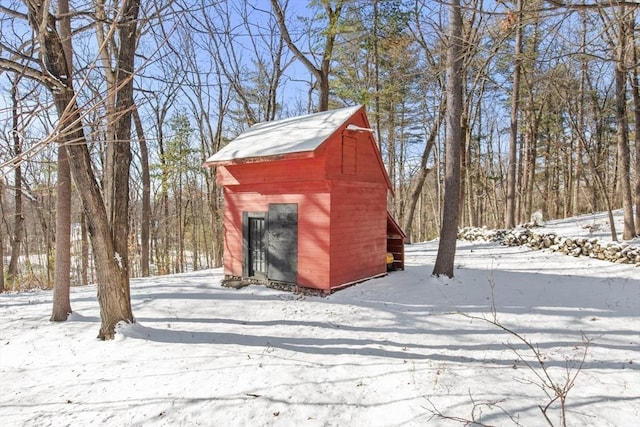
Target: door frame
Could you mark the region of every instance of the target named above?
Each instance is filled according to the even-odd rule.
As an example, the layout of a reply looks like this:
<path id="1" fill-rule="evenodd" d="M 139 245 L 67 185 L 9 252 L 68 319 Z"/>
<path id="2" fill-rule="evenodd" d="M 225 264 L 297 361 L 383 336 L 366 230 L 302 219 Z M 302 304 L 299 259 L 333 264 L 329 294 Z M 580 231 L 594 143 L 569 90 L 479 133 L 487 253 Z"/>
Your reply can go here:
<path id="1" fill-rule="evenodd" d="M 252 277 L 260 279 L 267 279 L 267 274 L 268 264 L 267 227 L 266 212 L 242 212 L 242 271 L 243 277 Z M 264 258 L 264 271 L 254 271 L 253 264 L 253 248 L 252 244 L 253 240 L 251 234 L 251 229 L 250 225 L 252 219 L 261 219 L 264 225 L 263 227 L 261 239 L 261 246 Z"/>

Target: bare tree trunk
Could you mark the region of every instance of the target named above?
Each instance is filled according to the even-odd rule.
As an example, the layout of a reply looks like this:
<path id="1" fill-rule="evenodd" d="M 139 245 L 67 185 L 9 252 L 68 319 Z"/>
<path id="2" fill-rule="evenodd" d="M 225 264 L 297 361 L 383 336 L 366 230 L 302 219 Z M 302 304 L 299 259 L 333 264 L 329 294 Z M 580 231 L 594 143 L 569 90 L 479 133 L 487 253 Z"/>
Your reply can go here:
<path id="1" fill-rule="evenodd" d="M 11 241 L 11 254 L 7 274 L 7 279 L 14 288 L 18 279 L 18 267 L 23 243 L 24 231 L 24 221 L 22 197 L 22 168 L 18 162 L 14 170 L 14 218 L 13 235 Z M 19 79 L 11 84 L 12 122 L 13 155 L 18 158 L 22 152 L 22 143 L 18 129 L 19 125 L 18 100 L 17 87 Z"/>
<path id="2" fill-rule="evenodd" d="M 395 122 L 395 114 L 396 116 L 395 106 L 393 101 L 389 101 L 386 105 L 387 121 L 387 168 L 390 181 L 393 189 L 392 191 L 395 192 L 397 188 L 396 169 L 396 153 Z M 398 213 L 392 211 L 396 217 Z"/>
<path id="3" fill-rule="evenodd" d="M 619 31 L 615 77 L 616 99 L 617 143 L 618 156 L 620 163 L 620 189 L 622 193 L 622 198 L 624 219 L 623 240 L 632 240 L 635 236 L 635 228 L 633 210 L 633 202 L 631 192 L 630 163 L 630 151 L 628 135 L 628 127 L 626 105 L 626 74 L 625 58 L 628 35 L 628 19 L 625 15 L 625 8 L 622 6 L 619 24 Z"/>
<path id="4" fill-rule="evenodd" d="M 178 250 L 176 256 L 176 260 L 175 271 L 179 273 L 184 272 L 184 233 L 185 235 L 183 216 L 182 196 L 183 188 L 183 171 L 181 167 L 179 167 L 177 173 L 178 174 L 177 191 L 174 191 L 175 205 L 175 221 L 177 228 L 177 236 Z M 179 156 L 177 156 L 181 159 L 183 155 L 182 150 L 182 145 L 178 148 Z"/>
<path id="5" fill-rule="evenodd" d="M 462 51 L 462 17 L 460 7 L 460 0 L 452 0 L 448 7 L 449 11 L 447 65 L 446 71 L 447 77 L 447 130 L 445 176 L 445 193 L 442 226 L 440 232 L 439 246 L 433 272 L 435 276 L 445 275 L 453 278 L 458 226 L 460 179 L 460 156 L 462 133 L 461 125 L 462 105 Z"/>
<path id="6" fill-rule="evenodd" d="M 635 215 L 634 219 L 635 225 L 635 234 L 640 236 L 640 79 L 638 50 L 640 46 L 636 44 L 636 40 L 635 36 L 637 29 L 631 28 L 632 42 L 632 63 L 636 65 L 632 67 L 631 85 L 634 108 L 635 136 Z M 631 19 L 631 25 L 634 25 L 635 20 Z"/>
<path id="7" fill-rule="evenodd" d="M 529 222 L 533 212 L 533 197 L 535 181 L 537 146 L 536 147 L 537 140 L 537 119 L 533 118 L 536 122 L 532 131 L 528 141 L 527 152 L 527 163 L 526 168 L 527 174 L 526 178 L 527 184 L 527 190 L 524 196 L 525 202 L 525 206 L 523 213 L 525 216 L 524 220 Z"/>
<path id="8" fill-rule="evenodd" d="M 60 141 L 58 146 L 57 173 L 56 218 L 55 256 L 53 300 L 51 321 L 66 321 L 72 311 L 70 299 L 71 271 L 71 241 L 70 237 L 71 227 L 71 196 L 72 190 L 70 169 L 66 147 Z M 68 0 L 59 0 L 58 4 L 59 24 L 59 32 L 69 72 L 73 73 L 72 58 L 71 31 Z"/>
<path id="9" fill-rule="evenodd" d="M 581 55 L 579 91 L 577 128 L 574 132 L 575 137 L 579 139 L 579 134 L 584 133 L 585 125 L 585 112 L 587 71 L 588 66 L 586 59 L 586 55 Z M 578 143 L 576 147 L 576 169 L 574 174 L 573 195 L 572 193 L 573 204 L 573 214 L 577 215 L 581 213 L 580 200 L 580 185 L 583 172 L 583 153 L 582 144 Z M 587 26 L 586 13 L 581 12 L 582 28 L 580 52 L 584 53 L 586 49 Z"/>
<path id="10" fill-rule="evenodd" d="M 516 33 L 514 59 L 513 84 L 512 87 L 510 137 L 507 184 L 506 210 L 505 223 L 506 228 L 514 228 L 516 220 L 516 199 L 517 177 L 517 161 L 518 139 L 518 121 L 520 90 L 520 84 L 522 56 L 523 36 L 522 22 L 523 0 L 517 0 L 516 7 Z"/>
<path id="11" fill-rule="evenodd" d="M 219 203 L 219 199 L 221 191 L 217 184 L 216 179 L 217 169 L 213 168 L 208 176 L 207 183 L 208 189 L 207 196 L 210 212 L 212 224 L 213 242 L 213 266 L 218 267 L 222 266 L 224 253 L 224 240 L 223 211 L 223 206 Z M 221 114 L 217 118 L 215 134 L 213 140 L 212 152 L 216 152 L 221 148 L 223 139 L 223 115 Z M 228 105 L 224 99 L 221 91 L 218 97 L 218 106 L 221 111 Z"/>
<path id="12" fill-rule="evenodd" d="M 481 218 L 484 207 L 487 201 L 485 197 L 478 197 L 478 193 L 479 189 L 482 185 L 482 164 L 481 143 L 474 143 L 474 127 L 478 128 L 476 131 L 479 135 L 482 131 L 483 112 L 482 105 L 482 95 L 477 97 L 474 115 L 476 119 L 469 119 L 466 129 L 465 139 L 467 146 L 468 167 L 463 171 L 465 172 L 467 185 L 464 205 L 467 213 L 469 226 L 477 226 L 483 223 Z M 469 111 L 471 107 L 471 99 L 467 98 L 465 105 L 465 109 Z M 483 94 L 485 90 L 484 84 L 479 87 L 478 93 Z"/>
<path id="13" fill-rule="evenodd" d="M 205 177 L 207 190 L 206 194 L 209 211 L 212 230 L 212 241 L 210 246 L 212 255 L 212 267 L 218 267 L 222 266 L 224 246 L 222 218 L 222 208 L 218 200 L 219 196 L 219 189 L 216 182 L 216 168 L 210 168 L 207 172 Z M 210 130 L 211 140 L 210 152 L 216 152 L 221 148 L 224 114 L 219 114 L 217 119 L 215 133 Z M 221 112 L 227 110 L 227 103 L 224 99 L 222 91 L 218 93 L 218 107 Z"/>
<path id="14" fill-rule="evenodd" d="M 161 197 L 163 213 L 162 228 L 162 240 L 160 256 L 158 257 L 159 263 L 159 274 L 170 274 L 169 243 L 170 217 L 169 208 L 169 170 L 167 163 L 164 147 L 164 139 L 162 129 L 163 122 L 158 117 L 158 145 L 161 175 Z"/>
<path id="15" fill-rule="evenodd" d="M 117 54 L 114 86 L 110 89 L 115 92 L 115 101 L 114 116 L 108 118 L 109 122 L 108 126 L 113 130 L 114 140 L 108 147 L 112 149 L 113 160 L 111 169 L 105 175 L 110 178 L 113 187 L 107 186 L 108 191 L 113 191 L 111 197 L 107 197 L 107 209 L 111 219 L 110 223 L 116 251 L 122 260 L 122 267 L 128 276 L 128 245 L 129 223 L 129 181 L 130 167 L 132 155 L 130 146 L 132 111 L 134 107 L 133 96 L 133 71 L 137 34 L 137 18 L 139 10 L 139 0 L 133 0 L 123 3 L 123 9 L 118 23 L 119 49 Z"/>
<path id="16" fill-rule="evenodd" d="M 87 226 L 87 221 L 85 212 L 83 211 L 81 214 L 80 224 L 81 228 L 81 272 L 80 276 L 81 280 L 81 284 L 85 285 L 89 283 L 89 277 L 88 273 L 89 269 L 89 244 Z"/>
<path id="17" fill-rule="evenodd" d="M 58 148 L 57 174 L 58 172 L 57 184 L 56 211 L 56 258 L 55 262 L 53 298 L 51 321 L 66 321 L 69 315 L 72 311 L 70 299 L 71 243 L 70 233 L 71 215 L 71 175 L 67 150 L 64 145 L 60 145 Z"/>
<path id="18" fill-rule="evenodd" d="M 562 172 L 560 165 L 561 165 L 561 153 L 559 149 L 560 145 L 556 138 L 554 138 L 555 141 L 553 145 L 557 148 L 553 152 L 554 157 L 553 164 L 552 172 L 553 180 L 553 203 L 554 209 L 552 218 L 560 218 L 560 208 L 561 204 L 560 193 L 561 192 Z"/>
<path id="19" fill-rule="evenodd" d="M 138 109 L 136 107 L 133 112 L 133 117 L 140 150 L 142 182 L 142 201 L 141 224 L 141 274 L 143 278 L 149 276 L 150 252 L 150 223 L 151 213 L 150 190 L 150 182 L 149 159 L 148 149 L 144 132 Z"/>
<path id="20" fill-rule="evenodd" d="M 93 167 L 81 124 L 79 112 L 75 104 L 72 90 L 54 92 L 54 100 L 64 126 L 64 132 L 73 143 L 68 146 L 70 164 L 75 182 L 78 189 L 82 189 L 80 193 L 88 222 L 88 227 L 95 257 L 98 288 L 97 294 L 99 303 L 102 322 L 98 337 L 104 340 L 113 338 L 115 334 L 115 327 L 118 322 L 123 321 L 130 323 L 134 322 L 130 301 L 128 274 L 120 254 L 116 249 L 106 210 L 98 184 L 93 173 Z M 125 245 L 127 240 L 124 235 Z"/>
<path id="21" fill-rule="evenodd" d="M 188 205 L 190 208 L 190 216 L 192 220 L 191 245 L 192 243 L 192 271 L 198 271 L 200 268 L 199 240 L 200 231 L 199 226 L 200 222 L 199 218 L 201 218 L 204 213 L 204 209 L 202 209 L 202 205 L 199 200 L 194 200 Z M 193 188 L 194 193 L 197 186 L 195 180 L 191 184 Z M 198 189 L 198 193 L 202 194 L 201 189 Z"/>
<path id="22" fill-rule="evenodd" d="M 0 216 L 0 293 L 4 292 L 5 288 L 4 262 L 4 247 L 5 241 L 4 236 L 5 236 L 3 224 L 4 222 L 4 183 L 2 178 L 0 178 L 0 212 L 2 213 Z"/>
<path id="23" fill-rule="evenodd" d="M 461 227 L 467 225 L 470 218 L 467 218 L 465 207 L 465 193 L 470 192 L 469 172 L 471 157 L 470 149 L 471 143 L 469 121 L 465 103 L 461 115 L 460 168 L 460 178 L 459 199 L 458 204 L 459 208 L 458 223 Z"/>

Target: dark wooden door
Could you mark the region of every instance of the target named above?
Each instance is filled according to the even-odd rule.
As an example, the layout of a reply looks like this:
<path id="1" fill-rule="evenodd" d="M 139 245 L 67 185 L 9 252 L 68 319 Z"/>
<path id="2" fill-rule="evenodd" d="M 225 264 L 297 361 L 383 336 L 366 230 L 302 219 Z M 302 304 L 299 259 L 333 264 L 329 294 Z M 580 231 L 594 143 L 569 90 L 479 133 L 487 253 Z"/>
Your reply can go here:
<path id="1" fill-rule="evenodd" d="M 293 283 L 297 282 L 298 210 L 298 204 L 281 204 L 269 204 L 267 219 L 267 231 L 268 235 L 267 240 L 268 247 L 267 258 L 267 275 L 270 280 Z"/>
<path id="2" fill-rule="evenodd" d="M 250 277 L 266 278 L 267 274 L 267 259 L 266 226 L 265 213 L 257 212 L 243 212 L 243 277 Z"/>
<path id="3" fill-rule="evenodd" d="M 250 217 L 248 226 L 249 228 L 249 276 L 266 276 L 267 268 L 266 260 L 265 229 L 265 222 L 264 218 Z"/>

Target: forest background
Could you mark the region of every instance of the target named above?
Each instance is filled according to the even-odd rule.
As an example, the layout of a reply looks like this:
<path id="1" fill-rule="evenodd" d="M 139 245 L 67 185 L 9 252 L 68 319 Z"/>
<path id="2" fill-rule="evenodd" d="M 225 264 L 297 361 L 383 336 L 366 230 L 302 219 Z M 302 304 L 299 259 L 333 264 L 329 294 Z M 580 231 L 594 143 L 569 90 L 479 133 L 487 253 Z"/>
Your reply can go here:
<path id="1" fill-rule="evenodd" d="M 100 281 L 101 249 L 90 245 L 89 233 L 101 233 L 100 218 L 111 228 L 111 262 L 129 277 L 163 274 L 220 266 L 222 259 L 221 189 L 215 185 L 215 171 L 201 167 L 204 160 L 253 124 L 348 105 L 365 104 L 396 195 L 388 204 L 412 242 L 438 237 L 444 204 L 446 84 L 448 3 L 428 0 L 226 0 L 164 0 L 26 1 L 7 0 L 0 7 L 0 282 L 8 289 L 53 286 L 59 270 L 69 270 L 72 285 Z M 459 226 L 513 227 L 534 217 L 559 218 L 624 207 L 625 228 L 611 238 L 632 239 L 640 230 L 640 76 L 640 6 L 636 1 L 468 0 L 459 2 L 462 21 L 461 113 Z M 70 255 L 68 267 L 59 265 L 66 238 Z M 58 211 L 68 213 L 68 226 L 60 227 Z M 126 172 L 118 168 L 121 159 L 131 155 Z M 69 162 L 74 173 L 74 186 L 68 177 Z"/>

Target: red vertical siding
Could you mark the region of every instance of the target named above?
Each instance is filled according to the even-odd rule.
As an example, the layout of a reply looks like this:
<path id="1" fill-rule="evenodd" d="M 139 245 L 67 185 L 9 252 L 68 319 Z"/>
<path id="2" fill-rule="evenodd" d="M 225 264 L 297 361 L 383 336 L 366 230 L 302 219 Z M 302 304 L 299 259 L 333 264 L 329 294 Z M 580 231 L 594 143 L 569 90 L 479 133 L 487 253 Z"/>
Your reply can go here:
<path id="1" fill-rule="evenodd" d="M 245 185 L 225 185 L 224 190 L 224 239 L 225 243 L 224 266 L 225 274 L 242 277 L 242 259 L 243 255 L 242 240 L 242 212 L 267 212 L 269 203 L 298 203 L 298 276 L 297 283 L 302 286 L 320 289 L 330 289 L 330 257 L 329 252 L 330 226 L 329 222 L 330 198 L 328 182 L 320 181 L 294 181 L 292 182 L 264 182 Z M 222 173 L 226 182 L 233 182 L 237 176 L 241 174 L 248 180 L 251 170 L 259 172 L 258 164 L 254 164 L 250 171 L 243 167 L 238 174 L 235 165 L 226 167 Z"/>
<path id="2" fill-rule="evenodd" d="M 320 180 L 325 179 L 325 167 L 323 158 L 310 158 L 306 159 L 278 160 L 265 161 L 256 163 L 248 163 L 233 165 L 219 167 L 217 177 L 219 185 L 231 185 L 240 184 L 244 185 L 263 184 L 272 184 L 278 182 L 296 182 L 301 183 L 309 181 Z"/>
<path id="3" fill-rule="evenodd" d="M 325 143 L 327 177 L 332 181 L 331 222 L 331 287 L 386 273 L 386 226 L 388 181 L 375 141 L 371 133 L 366 131 L 355 132 L 343 130 Z M 353 116 L 347 123 L 366 128 L 370 127 L 363 110 Z M 355 154 L 349 145 L 355 140 Z"/>
<path id="4" fill-rule="evenodd" d="M 374 138 L 371 132 L 363 131 L 356 132 L 344 130 L 333 135 L 322 147 L 323 153 L 326 158 L 326 172 L 327 178 L 336 181 L 343 181 L 377 183 L 388 185 L 386 173 Z M 347 123 L 366 128 L 370 126 L 362 111 L 353 116 Z M 352 174 L 353 152 L 350 148 L 344 149 L 348 145 L 355 139 L 355 173 Z"/>
<path id="5" fill-rule="evenodd" d="M 305 194 L 299 202 L 298 259 L 298 285 L 303 286 L 329 290 L 330 284 L 330 194 L 328 193 Z"/>
<path id="6" fill-rule="evenodd" d="M 378 185 L 337 182 L 333 185 L 332 197 L 331 254 L 331 279 L 332 287 L 381 274 L 386 271 L 386 187 Z"/>

